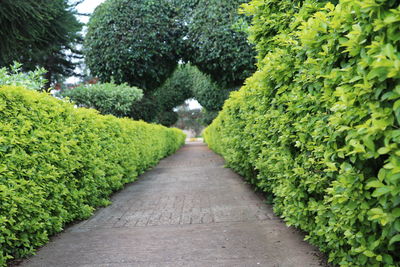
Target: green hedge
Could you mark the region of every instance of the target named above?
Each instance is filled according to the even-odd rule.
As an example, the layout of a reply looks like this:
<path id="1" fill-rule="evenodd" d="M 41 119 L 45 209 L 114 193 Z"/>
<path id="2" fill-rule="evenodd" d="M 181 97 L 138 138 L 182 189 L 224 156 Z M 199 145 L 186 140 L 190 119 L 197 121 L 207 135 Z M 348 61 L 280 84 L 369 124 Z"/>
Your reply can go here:
<path id="1" fill-rule="evenodd" d="M 253 16 L 253 23 L 250 29 L 251 39 L 256 43 L 258 51 L 258 70 L 240 91 L 232 93 L 223 110 L 205 132 L 205 140 L 211 148 L 225 157 L 229 166 L 245 176 L 260 189 L 271 193 L 276 213 L 283 217 L 287 223 L 308 232 L 307 239 L 329 254 L 330 261 L 343 266 L 400 266 L 400 33 L 400 11 L 399 2 L 395 0 L 341 0 L 335 5 L 326 1 L 254 0 L 243 7 L 244 11 Z"/>
<path id="2" fill-rule="evenodd" d="M 0 86 L 0 252 L 0 266 L 5 265 L 7 259 L 24 257 L 33 253 L 35 248 L 46 243 L 50 235 L 61 231 L 65 224 L 74 220 L 88 218 L 97 207 L 109 204 L 109 195 L 114 191 L 122 188 L 124 184 L 135 180 L 137 176 L 166 156 L 176 151 L 184 142 L 185 135 L 179 130 L 128 119 L 119 119 L 110 115 L 106 116 L 100 115 L 94 110 L 81 108 L 74 108 L 72 104 L 61 101 L 45 94 L 18 87 Z"/>

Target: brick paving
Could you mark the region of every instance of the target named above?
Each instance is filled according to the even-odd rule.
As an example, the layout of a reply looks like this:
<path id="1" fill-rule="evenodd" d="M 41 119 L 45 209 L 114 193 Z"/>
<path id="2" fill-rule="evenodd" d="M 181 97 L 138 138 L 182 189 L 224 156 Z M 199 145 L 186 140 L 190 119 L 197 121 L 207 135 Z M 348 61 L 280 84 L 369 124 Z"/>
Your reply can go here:
<path id="1" fill-rule="evenodd" d="M 273 214 L 271 207 L 244 182 L 243 178 L 224 166 L 224 160 L 207 148 L 205 144 L 193 142 L 187 144 L 174 155 L 163 160 L 154 168 L 143 175 L 138 181 L 128 185 L 112 197 L 113 204 L 105 208 L 101 208 L 89 219 L 74 225 L 52 239 L 50 243 L 38 251 L 37 255 L 22 262 L 21 266 L 216 266 L 324 266 L 317 250 L 302 240 L 303 236 L 296 230 L 286 227 L 284 223 Z"/>

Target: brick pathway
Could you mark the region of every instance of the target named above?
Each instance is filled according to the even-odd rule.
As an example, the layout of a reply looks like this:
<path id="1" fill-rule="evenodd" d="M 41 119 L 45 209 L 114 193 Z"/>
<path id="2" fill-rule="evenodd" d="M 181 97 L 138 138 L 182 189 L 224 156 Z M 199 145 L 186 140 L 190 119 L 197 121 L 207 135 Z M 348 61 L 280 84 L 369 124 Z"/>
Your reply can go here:
<path id="1" fill-rule="evenodd" d="M 67 229 L 56 237 L 47 245 L 38 251 L 37 255 L 23 262 L 22 266 L 185 266 L 321 266 L 317 251 L 303 240 L 303 236 L 291 228 L 286 227 L 273 213 L 271 208 L 245 184 L 242 178 L 229 169 L 223 167 L 223 159 L 209 150 L 203 143 L 189 143 L 174 155 L 162 160 L 160 164 L 142 176 L 140 180 L 127 186 L 124 190 L 113 196 L 113 204 L 96 212 L 94 216 Z"/>

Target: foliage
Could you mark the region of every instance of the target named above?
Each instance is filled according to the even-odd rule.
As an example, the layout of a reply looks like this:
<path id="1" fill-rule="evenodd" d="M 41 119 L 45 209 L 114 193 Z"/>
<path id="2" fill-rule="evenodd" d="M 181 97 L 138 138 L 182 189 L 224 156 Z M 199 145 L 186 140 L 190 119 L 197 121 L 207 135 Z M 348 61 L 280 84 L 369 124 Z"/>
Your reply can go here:
<path id="1" fill-rule="evenodd" d="M 122 188 L 124 184 L 135 180 L 138 175 L 157 163 L 159 159 L 174 152 L 183 144 L 185 137 L 180 130 L 128 119 L 119 119 L 111 115 L 103 116 L 91 109 L 75 108 L 71 104 L 57 99 L 46 94 L 11 86 L 2 86 L 0 90 L 0 245 L 0 266 L 5 265 L 7 259 L 24 257 L 33 253 L 34 249 L 46 243 L 50 235 L 61 231 L 65 224 L 78 219 L 88 218 L 95 208 L 109 203 L 109 195 L 114 191 Z"/>
<path id="2" fill-rule="evenodd" d="M 0 86 L 6 85 L 21 86 L 29 88 L 35 90 L 41 90 L 45 85 L 46 81 L 43 77 L 44 73 L 46 73 L 46 70 L 42 68 L 38 68 L 34 71 L 22 72 L 22 66 L 20 63 L 14 62 L 9 71 L 6 67 L 0 68 Z"/>
<path id="3" fill-rule="evenodd" d="M 154 122 L 156 118 L 160 111 L 158 104 L 158 100 L 152 95 L 148 95 L 150 96 L 144 96 L 141 100 L 134 103 L 133 104 L 131 110 L 129 114 L 129 117 L 135 120 L 143 120 L 147 122 Z"/>
<path id="4" fill-rule="evenodd" d="M 210 76 L 201 72 L 198 68 L 189 64 L 182 65 L 179 65 L 171 77 L 167 79 L 165 83 L 155 91 L 154 96 L 159 113 L 158 114 L 155 121 L 166 126 L 170 126 L 177 122 L 173 118 L 178 118 L 177 116 L 172 114 L 174 108 L 183 104 L 188 99 L 193 97 L 207 110 L 206 114 L 208 119 L 202 122 L 208 121 L 211 122 L 215 117 L 219 110 L 221 110 L 224 102 L 228 97 L 231 90 L 222 88 L 215 82 L 213 82 Z"/>
<path id="5" fill-rule="evenodd" d="M 210 125 L 217 116 L 218 116 L 219 112 L 217 111 L 211 111 L 204 109 L 202 109 L 202 113 L 201 120 L 200 120 L 202 125 L 206 126 Z"/>
<path id="6" fill-rule="evenodd" d="M 81 107 L 94 108 L 104 115 L 109 114 L 118 117 L 127 117 L 130 113 L 132 105 L 141 99 L 143 95 L 142 90 L 135 87 L 131 87 L 126 84 L 118 85 L 110 83 L 101 84 L 87 85 L 82 85 L 72 89 L 66 90 L 62 93 L 63 96 L 69 98 L 79 106 Z"/>
<path id="7" fill-rule="evenodd" d="M 102 82 L 114 80 L 118 83 L 126 82 L 131 85 L 144 89 L 144 98 L 141 104 L 132 110 L 132 116 L 150 121 L 163 121 L 162 117 L 170 114 L 164 124 L 171 121 L 173 108 L 183 103 L 183 97 L 192 95 L 187 88 L 189 83 L 193 84 L 183 74 L 193 75 L 199 77 L 203 75 L 193 67 L 187 66 L 181 66 L 174 72 L 180 58 L 194 65 L 212 78 L 215 84 L 208 81 L 209 77 L 200 77 L 208 83 L 204 90 L 198 86 L 192 90 L 200 102 L 205 104 L 212 113 L 221 109 L 224 101 L 232 90 L 241 86 L 245 78 L 249 76 L 255 69 L 255 54 L 251 46 L 246 39 L 246 33 L 237 30 L 236 25 L 241 22 L 246 23 L 242 16 L 237 14 L 237 9 L 243 0 L 206 1 L 188 0 L 164 0 L 160 1 L 144 0 L 137 1 L 119 0 L 108 0 L 97 8 L 89 23 L 89 29 L 85 43 L 86 61 L 93 75 L 98 76 Z M 157 110 L 153 112 L 152 103 L 154 99 L 159 106 L 155 106 Z M 184 80 L 188 83 L 176 83 Z"/>
<path id="8" fill-rule="evenodd" d="M 217 111 L 221 110 L 223 105 L 224 101 L 228 98 L 230 90 L 228 89 L 224 89 L 217 84 L 217 83 L 213 81 L 209 75 L 203 73 L 196 67 L 191 67 L 190 75 L 191 79 L 191 84 L 193 95 L 198 102 L 207 110 Z"/>
<path id="9" fill-rule="evenodd" d="M 158 115 L 156 115 L 155 122 L 159 123 L 165 126 L 170 126 L 174 124 L 177 120 L 179 116 L 172 110 L 177 106 L 183 104 L 186 99 L 191 98 L 193 94 L 192 91 L 193 82 L 192 75 L 192 69 L 194 68 L 189 65 L 178 65 L 177 69 L 174 72 L 165 82 L 165 83 L 156 90 L 154 94 L 154 97 L 157 102 Z"/>
<path id="10" fill-rule="evenodd" d="M 175 111 L 171 110 L 169 111 L 165 111 L 158 113 L 155 121 L 156 123 L 169 127 L 175 124 L 178 120 L 178 115 Z"/>
<path id="11" fill-rule="evenodd" d="M 187 25 L 187 34 L 185 38 L 187 49 L 182 57 L 198 67 L 203 72 L 207 74 L 223 88 L 233 88 L 242 85 L 244 80 L 254 72 L 255 68 L 255 53 L 252 46 L 248 43 L 246 33 L 235 29 L 235 24 L 246 19 L 237 12 L 241 3 L 248 2 L 244 0 L 198 0 L 196 6 L 190 10 L 186 12 L 190 14 L 190 20 Z"/>
<path id="12" fill-rule="evenodd" d="M 274 210 L 285 219 L 287 223 L 308 232 L 308 240 L 329 254 L 329 259 L 337 264 L 345 266 L 399 266 L 400 236 L 400 161 L 399 151 L 400 100 L 400 40 L 398 32 L 400 25 L 399 2 L 394 0 L 372 1 L 339 0 L 337 5 L 320 1 L 307 0 L 303 1 L 254 0 L 244 7 L 244 11 L 254 17 L 250 31 L 259 53 L 259 69 L 240 91 L 232 93 L 223 110 L 205 132 L 205 138 L 210 147 L 224 156 L 230 166 L 244 175 L 254 184 L 273 195 Z"/>
<path id="13" fill-rule="evenodd" d="M 49 88 L 52 83 L 60 75 L 68 76 L 72 75 L 75 65 L 71 60 L 79 56 L 75 47 L 82 39 L 79 32 L 83 25 L 76 19 L 73 5 L 69 4 L 69 0 L 56 0 L 52 1 L 42 0 L 31 0 L 21 1 L 3 0 L 0 6 L 0 66 L 6 66 L 11 65 L 13 61 L 21 62 L 25 71 L 29 70 L 33 70 L 38 66 L 45 68 L 47 70 L 46 77 L 47 81 L 46 88 Z"/>
<path id="14" fill-rule="evenodd" d="M 199 109 L 190 109 L 188 104 L 185 103 L 177 108 L 176 112 L 179 118 L 173 126 L 183 130 L 193 130 L 195 134 L 196 137 L 200 135 L 204 127 L 202 124 L 202 118 L 203 112 Z"/>
<path id="15" fill-rule="evenodd" d="M 192 88 L 196 85 L 194 79 L 195 74 L 197 69 L 188 64 L 183 65 L 179 65 L 172 75 L 165 82 L 162 86 L 157 89 L 154 95 L 159 101 L 161 110 L 171 110 L 176 107 L 183 104 L 187 99 L 193 97 Z"/>
<path id="16" fill-rule="evenodd" d="M 126 83 L 143 89 L 146 96 L 152 91 L 161 85 L 175 70 L 178 60 L 178 49 L 180 41 L 180 25 L 175 21 L 176 13 L 169 0 L 162 0 L 158 1 L 146 0 L 131 1 L 127 0 L 109 0 L 97 7 L 89 22 L 87 35 L 85 41 L 86 62 L 94 76 L 99 77 L 102 82 L 108 82 L 114 79 L 116 83 Z"/>

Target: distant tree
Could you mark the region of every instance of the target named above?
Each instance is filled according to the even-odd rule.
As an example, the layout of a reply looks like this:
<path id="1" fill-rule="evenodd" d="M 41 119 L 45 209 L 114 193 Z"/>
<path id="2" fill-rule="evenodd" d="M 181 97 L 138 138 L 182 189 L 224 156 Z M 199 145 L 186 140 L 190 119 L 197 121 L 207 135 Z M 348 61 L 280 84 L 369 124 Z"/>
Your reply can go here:
<path id="1" fill-rule="evenodd" d="M 188 104 L 186 103 L 178 107 L 176 112 L 178 116 L 178 120 L 174 126 L 181 129 L 186 130 L 190 130 L 194 131 L 195 135 L 195 136 L 199 136 L 204 128 L 204 127 L 201 122 L 202 120 L 202 116 L 203 114 L 200 109 L 190 109 Z"/>
<path id="2" fill-rule="evenodd" d="M 76 1 L 71 3 L 67 0 L 26 0 L 22 1 L 6 0 L 2 0 L 0 6 L 0 66 L 8 66 L 14 61 L 22 62 L 24 70 L 34 70 L 37 66 L 44 67 L 47 71 L 45 77 L 47 80 L 46 88 L 61 76 L 71 76 L 76 65 L 72 62 L 72 58 L 80 57 L 75 45 L 83 41 L 79 32 L 82 28 L 82 24 L 76 20 L 74 6 L 80 2 Z"/>

